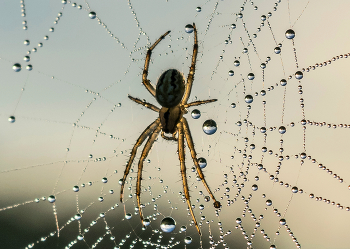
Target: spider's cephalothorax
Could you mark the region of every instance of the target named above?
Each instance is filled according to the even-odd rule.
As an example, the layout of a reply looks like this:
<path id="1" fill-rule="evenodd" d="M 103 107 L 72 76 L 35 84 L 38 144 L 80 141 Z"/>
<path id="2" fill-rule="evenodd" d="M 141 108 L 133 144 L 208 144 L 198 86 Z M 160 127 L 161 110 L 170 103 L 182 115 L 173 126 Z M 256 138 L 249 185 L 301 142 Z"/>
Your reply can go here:
<path id="1" fill-rule="evenodd" d="M 138 169 L 136 187 L 136 191 L 137 203 L 141 221 L 144 225 L 148 224 L 143 222 L 143 217 L 141 201 L 141 187 L 143 164 L 153 144 L 160 133 L 163 139 L 177 141 L 178 145 L 178 154 L 180 163 L 182 182 L 184 191 L 184 195 L 191 215 L 198 233 L 201 234 L 198 224 L 194 215 L 190 199 L 189 191 L 186 174 L 184 141 L 186 140 L 192 159 L 197 171 L 197 174 L 212 199 L 215 208 L 221 208 L 220 202 L 216 200 L 205 180 L 202 170 L 199 165 L 190 130 L 186 118 L 182 116 L 187 113 L 186 108 L 216 101 L 216 99 L 198 101 L 187 103 L 190 95 L 194 77 L 196 60 L 198 51 L 197 32 L 195 24 L 193 24 L 194 32 L 194 42 L 192 60 L 191 65 L 186 84 L 183 76 L 177 69 L 170 69 L 164 72 L 160 77 L 157 84 L 156 90 L 147 78 L 150 59 L 153 50 L 156 46 L 163 38 L 171 32 L 169 31 L 162 35 L 147 51 L 142 79 L 144 85 L 147 89 L 162 107 L 161 109 L 145 101 L 129 96 L 130 99 L 154 111 L 159 113 L 159 117 L 143 131 L 137 140 L 133 148 L 122 179 L 120 181 L 121 187 L 120 200 L 123 201 L 124 186 L 129 173 L 138 148 L 148 137 L 148 139 L 143 149 L 138 165 Z M 171 133 L 172 137 L 165 136 L 164 133 Z"/>
<path id="2" fill-rule="evenodd" d="M 182 99 L 183 96 L 185 91 L 185 82 L 183 76 L 178 70 L 174 69 L 170 69 L 164 72 L 163 72 L 159 79 L 157 83 L 156 90 L 156 98 L 158 102 L 162 107 L 166 107 L 169 108 L 174 107 L 179 104 Z"/>

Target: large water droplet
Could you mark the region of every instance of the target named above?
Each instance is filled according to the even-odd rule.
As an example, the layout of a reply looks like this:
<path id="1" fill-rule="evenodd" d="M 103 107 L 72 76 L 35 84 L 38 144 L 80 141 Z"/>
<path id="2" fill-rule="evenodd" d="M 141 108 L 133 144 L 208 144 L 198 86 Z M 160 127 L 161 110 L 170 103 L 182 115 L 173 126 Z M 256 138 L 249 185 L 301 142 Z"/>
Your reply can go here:
<path id="1" fill-rule="evenodd" d="M 150 220 L 146 218 L 146 219 L 143 220 L 143 225 L 145 226 L 149 226 L 150 224 Z"/>
<path id="2" fill-rule="evenodd" d="M 21 65 L 19 63 L 15 63 L 12 68 L 15 72 L 17 72 L 21 71 Z"/>
<path id="3" fill-rule="evenodd" d="M 295 74 L 295 78 L 298 79 L 298 80 L 303 78 L 303 73 L 301 71 L 297 71 Z"/>
<path id="4" fill-rule="evenodd" d="M 234 66 L 238 67 L 240 65 L 240 61 L 236 60 L 234 62 Z"/>
<path id="5" fill-rule="evenodd" d="M 92 12 L 89 13 L 89 18 L 91 19 L 95 19 L 96 17 L 96 13 L 92 11 Z"/>
<path id="6" fill-rule="evenodd" d="M 10 116 L 8 119 L 8 120 L 10 123 L 14 123 L 15 121 L 15 116 Z"/>
<path id="7" fill-rule="evenodd" d="M 194 119 L 198 119 L 201 115 L 200 111 L 198 109 L 194 109 L 191 113 L 192 118 Z"/>
<path id="8" fill-rule="evenodd" d="M 275 47 L 274 50 L 275 54 L 280 54 L 281 50 L 281 48 L 279 47 Z"/>
<path id="9" fill-rule="evenodd" d="M 293 39 L 295 36 L 295 32 L 291 29 L 290 29 L 286 31 L 285 34 L 286 38 L 289 39 Z"/>
<path id="10" fill-rule="evenodd" d="M 161 222 L 161 223 L 160 227 L 162 231 L 168 233 L 172 232 L 175 228 L 176 224 L 175 220 L 171 217 L 165 217 Z"/>
<path id="11" fill-rule="evenodd" d="M 281 86 L 286 86 L 287 82 L 285 79 L 282 79 L 280 82 Z"/>
<path id="12" fill-rule="evenodd" d="M 229 70 L 228 74 L 230 75 L 228 76 L 233 76 L 234 75 L 234 71 L 233 70 Z"/>
<path id="13" fill-rule="evenodd" d="M 187 24 L 185 27 L 185 32 L 188 33 L 192 33 L 194 31 L 194 27 L 190 24 Z"/>
<path id="14" fill-rule="evenodd" d="M 206 159 L 201 157 L 202 158 L 198 158 L 198 162 L 201 169 L 205 168 L 207 166 L 207 162 Z"/>
<path id="15" fill-rule="evenodd" d="M 208 120 L 207 120 L 203 123 L 203 127 L 202 127 L 205 134 L 210 135 L 214 134 L 217 130 L 217 126 L 215 121 L 211 119 Z"/>
<path id="16" fill-rule="evenodd" d="M 279 132 L 280 134 L 284 134 L 286 132 L 286 128 L 284 126 L 280 126 L 279 128 Z"/>
<path id="17" fill-rule="evenodd" d="M 131 213 L 127 213 L 126 215 L 125 213 L 125 218 L 128 220 L 132 218 L 132 214 Z"/>
<path id="18" fill-rule="evenodd" d="M 54 195 L 50 195 L 48 198 L 48 200 L 50 203 L 54 203 L 56 200 Z"/>
<path id="19" fill-rule="evenodd" d="M 193 239 L 189 236 L 187 236 L 187 238 L 186 236 L 184 240 L 185 244 L 191 244 L 192 240 Z"/>
<path id="20" fill-rule="evenodd" d="M 249 73 L 247 77 L 248 77 L 249 80 L 253 80 L 255 77 L 256 76 L 252 73 Z"/>
<path id="21" fill-rule="evenodd" d="M 201 7 L 197 7 L 196 10 L 197 12 L 201 12 Z"/>
<path id="22" fill-rule="evenodd" d="M 245 98 L 245 102 L 248 103 L 248 104 L 253 102 L 253 98 L 252 95 L 246 95 Z"/>

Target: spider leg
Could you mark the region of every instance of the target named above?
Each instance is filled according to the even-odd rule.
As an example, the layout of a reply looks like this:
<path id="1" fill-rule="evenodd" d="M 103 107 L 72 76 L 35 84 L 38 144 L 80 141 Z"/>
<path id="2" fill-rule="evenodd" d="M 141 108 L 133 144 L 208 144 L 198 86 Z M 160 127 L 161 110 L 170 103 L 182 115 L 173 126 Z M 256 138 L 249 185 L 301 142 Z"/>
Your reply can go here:
<path id="1" fill-rule="evenodd" d="M 220 202 L 216 200 L 209 187 L 208 184 L 207 184 L 202 171 L 200 167 L 198 162 L 196 153 L 193 142 L 189 127 L 187 122 L 186 118 L 183 117 L 181 120 L 182 125 L 183 124 L 185 136 L 186 136 L 187 143 L 190 150 L 193 161 L 196 167 L 197 172 L 200 179 L 201 179 L 204 186 L 212 199 L 214 203 L 214 207 L 216 208 L 220 208 L 221 206 Z"/>
<path id="2" fill-rule="evenodd" d="M 168 31 L 162 35 L 152 46 L 148 49 L 145 61 L 145 63 L 142 78 L 143 83 L 144 85 L 151 94 L 155 97 L 155 89 L 154 87 L 147 78 L 148 74 L 149 64 L 152 52 L 152 51 L 164 37 L 170 33 L 170 31 Z"/>
<path id="3" fill-rule="evenodd" d="M 186 173 L 185 159 L 184 142 L 184 134 L 183 125 L 180 121 L 177 125 L 178 135 L 178 152 L 180 164 L 182 180 L 184 192 L 188 207 L 193 220 L 196 228 L 199 234 L 200 235 L 202 234 L 201 233 L 195 217 L 193 211 L 190 199 L 189 191 L 187 182 Z"/>
<path id="4" fill-rule="evenodd" d="M 192 60 L 191 65 L 187 80 L 185 92 L 181 104 L 186 104 L 190 95 L 192 87 L 195 71 L 196 60 L 198 51 L 197 31 L 195 24 L 196 23 L 193 23 L 194 33 L 194 42 Z"/>
<path id="5" fill-rule="evenodd" d="M 209 103 L 217 101 L 217 99 L 208 99 L 210 100 L 205 100 L 192 102 L 187 104 L 183 105 L 184 108 L 187 108 L 192 106 L 196 106 Z"/>
<path id="6" fill-rule="evenodd" d="M 138 148 L 150 134 L 152 134 L 156 128 L 160 126 L 160 119 L 158 118 L 151 124 L 147 127 L 139 137 L 133 148 L 128 162 L 124 172 L 124 175 L 121 181 L 120 200 L 122 202 L 123 202 L 124 184 L 125 186 L 126 177 L 128 176 L 131 166 L 136 154 Z"/>
<path id="7" fill-rule="evenodd" d="M 159 112 L 160 110 L 160 109 L 152 104 L 149 103 L 145 101 L 143 101 L 137 98 L 131 97 L 133 96 L 128 95 L 129 98 L 135 102 L 144 106 L 149 109 L 154 110 L 152 111 Z"/>
<path id="8" fill-rule="evenodd" d="M 143 163 L 147 156 L 154 142 L 158 136 L 161 129 L 161 125 L 158 125 L 151 135 L 146 143 L 141 155 L 138 166 L 137 180 L 136 187 L 136 194 L 138 207 L 142 225 L 143 223 L 143 216 L 141 206 L 140 193 L 141 195 L 141 185 L 142 177 Z"/>

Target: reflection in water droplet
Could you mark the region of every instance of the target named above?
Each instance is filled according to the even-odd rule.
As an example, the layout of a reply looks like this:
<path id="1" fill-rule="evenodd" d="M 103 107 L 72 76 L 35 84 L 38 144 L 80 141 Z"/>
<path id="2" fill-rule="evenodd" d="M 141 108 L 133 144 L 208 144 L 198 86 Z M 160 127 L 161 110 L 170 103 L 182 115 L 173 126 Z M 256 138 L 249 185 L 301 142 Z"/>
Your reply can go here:
<path id="1" fill-rule="evenodd" d="M 303 78 L 303 73 L 301 71 L 297 71 L 295 74 L 295 78 L 298 79 L 298 80 Z"/>
<path id="2" fill-rule="evenodd" d="M 30 45 L 30 41 L 29 40 L 25 40 L 24 43 L 24 45 L 28 45 L 26 46 Z"/>
<path id="3" fill-rule="evenodd" d="M 125 218 L 128 220 L 132 218 L 132 214 L 131 213 L 127 213 L 126 215 L 125 213 Z"/>
<path id="4" fill-rule="evenodd" d="M 293 39 L 295 36 L 295 32 L 291 29 L 290 29 L 286 31 L 285 34 L 286 38 L 289 39 Z"/>
<path id="5" fill-rule="evenodd" d="M 258 190 L 258 185 L 254 184 L 253 186 L 252 184 L 252 190 L 254 191 Z"/>
<path id="6" fill-rule="evenodd" d="M 281 86 L 286 86 L 287 82 L 285 79 L 282 79 L 280 82 Z"/>
<path id="7" fill-rule="evenodd" d="M 246 95 L 245 98 L 245 102 L 248 103 L 248 104 L 253 102 L 253 98 L 252 95 Z"/>
<path id="8" fill-rule="evenodd" d="M 8 120 L 10 123 L 14 123 L 15 121 L 15 116 L 10 116 L 8 119 Z"/>
<path id="9" fill-rule="evenodd" d="M 217 130 L 217 126 L 215 121 L 211 119 L 207 120 L 203 123 L 203 130 L 207 135 L 211 135 L 215 133 Z"/>
<path id="10" fill-rule="evenodd" d="M 80 191 L 79 190 L 79 185 L 78 187 L 77 185 L 73 187 L 73 191 L 76 192 Z"/>
<path id="11" fill-rule="evenodd" d="M 146 219 L 143 220 L 143 225 L 145 226 L 149 226 L 150 224 L 150 220 L 146 218 Z"/>
<path id="12" fill-rule="evenodd" d="M 21 65 L 19 63 L 15 63 L 12 68 L 15 72 L 17 72 L 21 71 Z"/>
<path id="13" fill-rule="evenodd" d="M 92 11 L 92 12 L 89 13 L 89 18 L 94 19 L 96 18 L 96 13 Z"/>
<path id="14" fill-rule="evenodd" d="M 234 104 L 233 102 L 231 105 L 231 108 L 235 108 L 236 106 L 235 102 Z"/>
<path id="15" fill-rule="evenodd" d="M 201 169 L 205 168 L 207 166 L 207 162 L 206 159 L 201 157 L 202 158 L 198 158 L 198 162 Z"/>
<path id="16" fill-rule="evenodd" d="M 228 74 L 230 75 L 228 76 L 233 76 L 234 75 L 234 71 L 233 70 L 229 70 Z"/>
<path id="17" fill-rule="evenodd" d="M 197 12 L 201 12 L 201 7 L 197 7 L 196 10 Z"/>
<path id="18" fill-rule="evenodd" d="M 194 119 L 198 119 L 201 115 L 200 111 L 198 109 L 194 109 L 191 113 L 192 118 Z"/>
<path id="19" fill-rule="evenodd" d="M 267 200 L 266 203 L 267 206 L 271 206 L 272 205 L 272 201 L 271 200 Z"/>
<path id="20" fill-rule="evenodd" d="M 284 134 L 286 132 L 286 128 L 284 126 L 280 126 L 279 128 L 279 132 L 280 134 Z"/>
<path id="21" fill-rule="evenodd" d="M 253 80 L 255 77 L 256 76 L 252 73 L 249 73 L 247 77 L 248 77 L 249 80 Z"/>
<path id="22" fill-rule="evenodd" d="M 175 220 L 171 217 L 165 217 L 161 222 L 161 223 L 160 227 L 162 231 L 168 233 L 172 232 L 175 228 L 176 224 Z"/>
<path id="23" fill-rule="evenodd" d="M 277 54 L 280 54 L 281 50 L 281 48 L 279 47 L 275 47 L 274 51 L 276 55 Z"/>
<path id="24" fill-rule="evenodd" d="M 237 224 L 241 224 L 242 220 L 241 222 L 241 218 L 236 218 L 236 222 Z"/>
<path id="25" fill-rule="evenodd" d="M 190 24 L 187 24 L 185 27 L 185 32 L 188 33 L 192 33 L 194 31 L 194 27 Z"/>
<path id="26" fill-rule="evenodd" d="M 48 200 L 50 203 L 54 203 L 56 200 L 54 195 L 50 195 L 48 198 Z"/>
<path id="27" fill-rule="evenodd" d="M 184 240 L 185 244 L 190 244 L 192 242 L 192 238 L 189 236 L 187 236 L 187 238 L 186 236 Z"/>
<path id="28" fill-rule="evenodd" d="M 32 64 L 31 66 L 30 64 L 26 66 L 26 68 L 29 72 L 30 71 L 33 69 Z"/>
<path id="29" fill-rule="evenodd" d="M 234 66 L 238 67 L 240 65 L 240 61 L 236 60 L 234 62 Z"/>

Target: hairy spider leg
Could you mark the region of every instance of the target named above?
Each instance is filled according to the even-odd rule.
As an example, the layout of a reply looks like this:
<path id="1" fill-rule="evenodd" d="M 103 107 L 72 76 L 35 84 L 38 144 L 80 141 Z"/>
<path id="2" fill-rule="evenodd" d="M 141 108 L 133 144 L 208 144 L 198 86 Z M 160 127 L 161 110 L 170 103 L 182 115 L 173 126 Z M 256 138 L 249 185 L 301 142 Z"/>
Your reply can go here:
<path id="1" fill-rule="evenodd" d="M 143 224 L 143 215 L 141 207 L 141 199 L 140 201 L 141 187 L 142 177 L 143 163 L 152 147 L 153 144 L 158 136 L 161 129 L 161 125 L 158 125 L 151 135 L 150 135 L 148 140 L 145 145 L 142 152 L 141 157 L 138 164 L 138 169 L 136 187 L 136 191 L 137 203 L 141 220 L 142 226 Z"/>
<path id="2" fill-rule="evenodd" d="M 154 87 L 151 83 L 150 80 L 147 79 L 148 74 L 149 64 L 152 52 L 152 51 L 158 44 L 161 40 L 165 38 L 165 36 L 169 34 L 171 32 L 169 31 L 168 31 L 162 35 L 152 46 L 148 49 L 145 61 L 145 63 L 142 78 L 143 83 L 144 85 L 147 89 L 154 97 L 156 96 L 156 92 Z"/>
<path id="3" fill-rule="evenodd" d="M 196 61 L 198 49 L 197 33 L 197 29 L 196 28 L 195 23 L 193 23 L 194 33 L 194 42 L 192 60 L 191 65 L 187 80 L 186 87 L 185 91 L 184 96 L 181 103 L 182 105 L 186 104 L 190 95 L 194 78 Z"/>
<path id="4" fill-rule="evenodd" d="M 160 118 L 157 118 L 156 120 L 147 127 L 139 137 L 133 148 L 128 162 L 126 166 L 122 180 L 120 194 L 120 201 L 123 202 L 123 195 L 125 182 L 130 170 L 131 166 L 136 154 L 138 148 L 144 141 L 148 136 L 154 132 L 156 128 L 160 127 Z"/>
<path id="5" fill-rule="evenodd" d="M 209 103 L 217 101 L 217 99 L 208 99 L 210 100 L 205 100 L 192 102 L 187 104 L 183 105 L 184 108 L 187 108 L 192 106 L 196 106 Z"/>
<path id="6" fill-rule="evenodd" d="M 160 109 L 156 106 L 152 104 L 145 101 L 143 101 L 137 98 L 131 97 L 133 96 L 128 95 L 129 99 L 133 100 L 133 101 L 146 107 L 147 108 L 159 113 Z"/>
<path id="7" fill-rule="evenodd" d="M 200 167 L 197 159 L 197 155 L 195 150 L 194 145 L 190 131 L 189 126 L 187 122 L 186 118 L 182 117 L 181 122 L 183 126 L 184 130 L 184 132 L 187 142 L 194 164 L 195 164 L 198 175 L 207 191 L 212 199 L 214 204 L 215 209 L 216 208 L 220 208 L 221 206 L 220 202 L 216 200 L 209 187 L 207 183 L 206 182 L 204 175 Z"/>
<path id="8" fill-rule="evenodd" d="M 184 192 L 188 207 L 196 228 L 199 234 L 200 235 L 202 234 L 201 233 L 195 217 L 193 211 L 190 199 L 189 190 L 186 175 L 185 157 L 184 144 L 184 138 L 183 123 L 179 122 L 177 125 L 178 135 L 178 154 L 180 163 L 180 167 Z"/>

